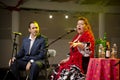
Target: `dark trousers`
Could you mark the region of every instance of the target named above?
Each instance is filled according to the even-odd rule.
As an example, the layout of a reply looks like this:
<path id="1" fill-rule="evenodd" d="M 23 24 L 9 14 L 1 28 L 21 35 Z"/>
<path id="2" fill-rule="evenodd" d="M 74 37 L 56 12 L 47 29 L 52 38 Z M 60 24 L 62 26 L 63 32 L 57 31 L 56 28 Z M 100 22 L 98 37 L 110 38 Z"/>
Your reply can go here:
<path id="1" fill-rule="evenodd" d="M 82 57 L 82 65 L 85 75 L 87 73 L 87 69 L 90 57 Z"/>
<path id="2" fill-rule="evenodd" d="M 11 65 L 10 69 L 14 76 L 15 76 L 16 80 L 20 80 L 20 71 L 25 70 L 26 70 L 26 66 L 28 62 L 29 61 L 24 61 L 20 59 L 17 60 L 11 64 Z M 42 67 L 38 66 L 38 63 L 37 65 L 34 61 L 34 63 L 32 63 L 30 68 L 29 79 L 32 80 L 37 80 L 37 78 L 39 74 L 40 68 Z"/>

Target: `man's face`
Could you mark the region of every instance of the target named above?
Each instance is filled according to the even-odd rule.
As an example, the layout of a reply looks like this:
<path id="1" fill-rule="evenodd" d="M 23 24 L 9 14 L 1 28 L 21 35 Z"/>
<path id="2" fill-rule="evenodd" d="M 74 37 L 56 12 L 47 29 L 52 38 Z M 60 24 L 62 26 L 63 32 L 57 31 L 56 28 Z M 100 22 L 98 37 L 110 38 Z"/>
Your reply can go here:
<path id="1" fill-rule="evenodd" d="M 39 34 L 39 26 L 34 23 L 31 23 L 30 26 L 30 28 L 28 29 L 31 34 L 31 35 L 35 36 Z"/>

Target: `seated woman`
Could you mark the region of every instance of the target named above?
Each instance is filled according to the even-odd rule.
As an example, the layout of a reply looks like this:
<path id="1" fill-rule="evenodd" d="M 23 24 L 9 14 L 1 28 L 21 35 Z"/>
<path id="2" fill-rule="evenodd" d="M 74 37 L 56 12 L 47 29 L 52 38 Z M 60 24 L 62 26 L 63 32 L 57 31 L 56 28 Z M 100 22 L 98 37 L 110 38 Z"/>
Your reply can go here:
<path id="1" fill-rule="evenodd" d="M 68 58 L 63 60 L 60 62 L 58 67 L 54 70 L 53 69 L 53 74 L 51 76 L 51 80 L 79 80 L 84 78 L 84 73 L 85 75 L 87 71 L 87 67 L 88 65 L 89 59 L 94 57 L 94 44 L 95 46 L 94 36 L 93 34 L 90 26 L 87 19 L 83 17 L 79 17 L 78 20 L 76 28 L 77 33 L 76 35 L 70 43 L 69 41 L 70 47 L 70 53 Z"/>

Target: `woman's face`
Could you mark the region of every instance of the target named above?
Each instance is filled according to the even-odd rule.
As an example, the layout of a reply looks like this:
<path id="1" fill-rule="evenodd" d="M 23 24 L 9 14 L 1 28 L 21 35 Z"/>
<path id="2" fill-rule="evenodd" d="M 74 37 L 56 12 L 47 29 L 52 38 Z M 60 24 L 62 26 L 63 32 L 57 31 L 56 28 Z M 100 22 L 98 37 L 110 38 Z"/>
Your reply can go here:
<path id="1" fill-rule="evenodd" d="M 82 34 L 84 31 L 84 27 L 86 26 L 84 20 L 78 20 L 76 28 L 77 28 L 77 32 L 80 34 Z"/>
<path id="2" fill-rule="evenodd" d="M 29 31 L 31 34 L 31 35 L 35 36 L 39 34 L 39 27 L 37 26 L 33 23 L 31 23 L 30 26 Z"/>

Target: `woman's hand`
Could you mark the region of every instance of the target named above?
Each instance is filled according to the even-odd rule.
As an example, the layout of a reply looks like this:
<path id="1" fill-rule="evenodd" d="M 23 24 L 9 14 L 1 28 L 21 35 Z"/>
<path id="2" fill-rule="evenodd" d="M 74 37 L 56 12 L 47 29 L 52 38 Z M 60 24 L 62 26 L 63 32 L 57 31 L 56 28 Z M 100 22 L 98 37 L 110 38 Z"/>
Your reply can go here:
<path id="1" fill-rule="evenodd" d="M 69 59 L 69 57 L 60 61 L 60 64 L 67 62 Z"/>
<path id="2" fill-rule="evenodd" d="M 71 48 L 72 47 L 75 47 L 79 44 L 74 42 L 73 42 L 69 42 Z"/>
<path id="3" fill-rule="evenodd" d="M 82 49 L 84 48 L 84 44 L 78 41 L 79 42 L 69 42 L 71 48 L 72 47 L 78 47 Z"/>

